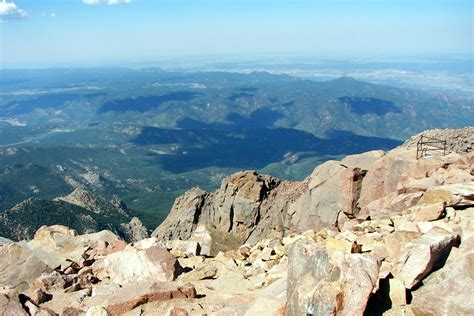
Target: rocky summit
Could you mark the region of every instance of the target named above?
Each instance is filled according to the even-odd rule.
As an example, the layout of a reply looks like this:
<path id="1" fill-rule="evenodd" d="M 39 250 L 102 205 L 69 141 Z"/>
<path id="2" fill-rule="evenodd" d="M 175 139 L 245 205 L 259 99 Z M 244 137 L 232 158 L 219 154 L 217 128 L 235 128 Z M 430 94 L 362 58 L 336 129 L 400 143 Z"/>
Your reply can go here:
<path id="1" fill-rule="evenodd" d="M 0 237 L 0 314 L 6 315 L 336 315 L 474 315 L 473 297 L 474 255 L 474 158 L 471 129 L 460 131 L 447 156 L 437 154 L 417 159 L 414 139 L 389 152 L 375 151 L 349 156 L 340 161 L 328 161 L 317 167 L 303 182 L 284 181 L 251 171 L 239 172 L 224 179 L 218 191 L 208 193 L 196 187 L 177 198 L 168 216 L 149 238 L 137 218 L 121 226 L 122 231 L 134 232 L 133 242 L 128 243 L 116 233 L 107 230 L 78 234 L 76 230 L 60 225 L 42 226 L 27 240 L 17 242 Z M 106 201 L 78 190 L 60 201 L 99 215 L 104 213 L 101 207 Z M 120 216 L 128 216 L 124 208 Z"/>

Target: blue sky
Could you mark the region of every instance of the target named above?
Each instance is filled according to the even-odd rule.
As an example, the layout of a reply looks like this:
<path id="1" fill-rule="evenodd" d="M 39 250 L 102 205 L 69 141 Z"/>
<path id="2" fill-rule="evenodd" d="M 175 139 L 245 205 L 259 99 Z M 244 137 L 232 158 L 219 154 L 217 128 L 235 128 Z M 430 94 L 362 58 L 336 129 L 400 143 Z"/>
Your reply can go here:
<path id="1" fill-rule="evenodd" d="M 473 54 L 473 30 L 474 8 L 471 0 L 290 0 L 286 1 L 276 0 L 0 0 L 0 56 L 3 67 L 40 66 L 127 63 L 190 55 L 216 55 L 227 54 L 247 56 L 267 54 L 288 54 L 338 56 L 372 56 L 380 54 L 432 55 L 441 54 Z M 107 4 L 108 1 L 130 3 L 115 3 Z"/>

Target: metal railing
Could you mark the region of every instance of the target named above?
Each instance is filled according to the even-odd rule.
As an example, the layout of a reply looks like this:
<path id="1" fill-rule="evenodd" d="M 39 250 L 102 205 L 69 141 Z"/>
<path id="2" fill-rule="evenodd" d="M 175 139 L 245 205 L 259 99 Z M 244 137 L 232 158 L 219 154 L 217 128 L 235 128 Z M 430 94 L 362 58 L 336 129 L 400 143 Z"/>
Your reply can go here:
<path id="1" fill-rule="evenodd" d="M 443 156 L 446 155 L 447 149 L 447 144 L 446 140 L 437 139 L 432 137 L 429 137 L 422 135 L 421 136 L 417 143 L 417 148 L 416 159 L 420 159 L 420 158 L 428 156 L 428 153 L 434 152 L 435 153 L 442 153 Z"/>

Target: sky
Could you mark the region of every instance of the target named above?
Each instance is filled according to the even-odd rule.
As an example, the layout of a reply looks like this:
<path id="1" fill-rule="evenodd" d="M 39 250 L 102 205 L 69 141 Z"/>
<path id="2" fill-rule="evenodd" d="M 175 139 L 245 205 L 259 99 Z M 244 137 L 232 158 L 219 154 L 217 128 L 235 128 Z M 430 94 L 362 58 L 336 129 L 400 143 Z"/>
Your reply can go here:
<path id="1" fill-rule="evenodd" d="M 188 58 L 185 56 L 208 56 L 212 59 L 227 55 L 238 56 L 304 55 L 313 56 L 349 56 L 368 57 L 382 54 L 423 55 L 452 55 L 456 54 L 473 55 L 473 35 L 474 5 L 472 0 L 235 0 L 0 0 L 0 66 L 9 68 L 59 66 L 125 64 L 157 60 L 165 58 Z"/>

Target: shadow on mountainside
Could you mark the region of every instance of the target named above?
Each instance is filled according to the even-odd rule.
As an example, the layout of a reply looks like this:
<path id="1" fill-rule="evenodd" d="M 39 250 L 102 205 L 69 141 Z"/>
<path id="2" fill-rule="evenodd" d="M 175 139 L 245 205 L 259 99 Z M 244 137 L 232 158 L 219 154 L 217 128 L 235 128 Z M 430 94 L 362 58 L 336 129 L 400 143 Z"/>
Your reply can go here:
<path id="1" fill-rule="evenodd" d="M 158 164 L 168 171 L 179 173 L 213 166 L 218 167 L 244 169 L 257 169 L 262 168 L 271 163 L 282 161 L 287 153 L 308 152 L 313 156 L 329 155 L 330 156 L 354 154 L 377 149 L 388 150 L 398 146 L 401 142 L 392 139 L 362 136 L 347 132 L 333 131 L 328 138 L 319 138 L 310 133 L 294 129 L 276 128 L 244 128 L 236 130 L 198 129 L 164 129 L 152 127 L 145 127 L 132 143 L 141 146 L 173 146 L 174 150 L 165 154 L 150 154 L 152 163 Z"/>

